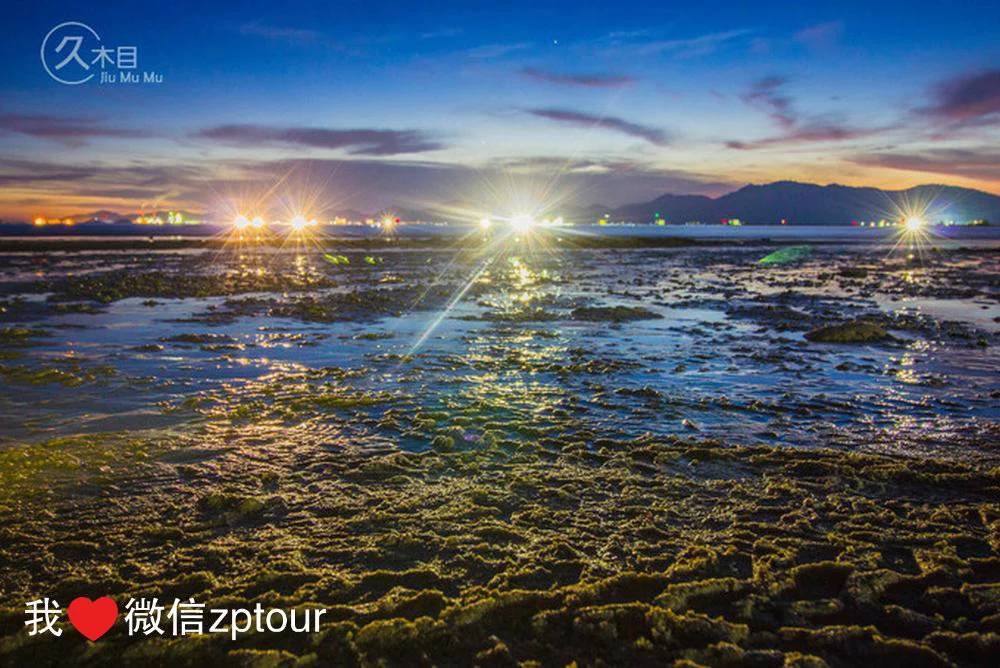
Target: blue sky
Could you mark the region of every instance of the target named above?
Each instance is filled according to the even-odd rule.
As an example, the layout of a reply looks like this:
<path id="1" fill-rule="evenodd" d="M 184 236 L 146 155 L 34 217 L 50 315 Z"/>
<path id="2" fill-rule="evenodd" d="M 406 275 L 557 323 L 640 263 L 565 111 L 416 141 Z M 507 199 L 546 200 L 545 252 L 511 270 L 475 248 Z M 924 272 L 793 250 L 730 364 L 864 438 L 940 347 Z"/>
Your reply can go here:
<path id="1" fill-rule="evenodd" d="M 893 187 L 946 182 L 1000 192 L 997 143 L 1000 118 L 1000 10 L 995 3 L 769 3 L 705 2 L 685 4 L 544 2 L 472 3 L 244 3 L 216 7 L 187 3 L 104 3 L 20 3 L 5 9 L 7 34 L 0 47 L 0 218 L 61 215 L 103 207 L 129 212 L 158 206 L 209 211 L 291 173 L 322 190 L 323 209 L 419 205 L 504 196 L 525 187 L 591 202 L 618 204 L 676 191 L 718 194 L 748 182 L 788 179 Z M 48 30 L 65 21 L 82 21 L 99 33 L 103 46 L 135 45 L 140 69 L 164 75 L 161 84 L 59 84 L 45 73 L 38 50 Z"/>

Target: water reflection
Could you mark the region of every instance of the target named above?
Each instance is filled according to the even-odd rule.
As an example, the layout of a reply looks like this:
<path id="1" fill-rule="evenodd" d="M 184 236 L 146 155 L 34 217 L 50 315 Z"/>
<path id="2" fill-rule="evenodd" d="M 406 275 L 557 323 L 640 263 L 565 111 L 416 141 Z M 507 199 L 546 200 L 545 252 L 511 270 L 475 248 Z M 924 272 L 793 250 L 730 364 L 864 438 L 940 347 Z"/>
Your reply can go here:
<path id="1" fill-rule="evenodd" d="M 804 265 L 761 274 L 754 249 L 549 253 L 518 247 L 491 256 L 417 252 L 384 253 L 383 262 L 332 265 L 310 251 L 146 258 L 116 257 L 115 263 L 205 280 L 197 289 L 209 291 L 228 280 L 220 295 L 133 297 L 115 300 L 90 312 L 46 311 L 47 299 L 4 304 L 50 335 L 0 348 L 0 420 L 13 426 L 4 438 L 19 439 L 90 429 L 131 428 L 143 422 L 179 429 L 216 428 L 246 435 L 263 429 L 320 442 L 389 443 L 420 450 L 439 436 L 469 446 L 489 433 L 519 440 L 566 432 L 589 438 L 620 432 L 714 436 L 734 441 L 929 451 L 959 434 L 970 449 L 986 423 L 995 422 L 998 358 L 987 333 L 943 322 L 892 299 L 929 290 L 971 294 L 997 267 L 993 255 L 969 255 L 903 270 L 879 262 L 879 252 L 859 257 L 857 251 L 819 250 Z M 871 315 L 891 312 L 894 341 L 871 345 L 816 345 L 801 338 L 810 324 Z M 661 317 L 641 320 L 579 320 L 572 315 L 579 306 L 642 307 Z M 54 271 L 62 277 L 96 265 L 93 258 L 61 259 Z M 334 295 L 344 295 L 349 314 L 327 307 Z M 303 308 L 284 308 L 301 297 L 310 300 Z"/>

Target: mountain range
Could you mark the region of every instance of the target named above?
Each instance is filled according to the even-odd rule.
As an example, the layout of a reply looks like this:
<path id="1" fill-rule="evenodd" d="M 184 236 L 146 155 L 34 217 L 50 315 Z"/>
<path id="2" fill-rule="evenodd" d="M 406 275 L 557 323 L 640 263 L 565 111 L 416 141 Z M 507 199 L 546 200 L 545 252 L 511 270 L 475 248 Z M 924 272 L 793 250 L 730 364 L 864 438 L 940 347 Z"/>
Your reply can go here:
<path id="1" fill-rule="evenodd" d="M 825 186 L 788 181 L 781 181 L 762 185 L 748 185 L 728 194 L 715 198 L 697 195 L 664 195 L 653 200 L 609 209 L 597 205 L 573 214 L 578 218 L 582 214 L 588 218 L 607 216 L 614 221 L 650 222 L 659 217 L 670 223 L 700 222 L 715 223 L 734 218 L 750 224 L 777 224 L 784 220 L 789 224 L 846 225 L 855 221 L 890 220 L 918 216 L 933 222 L 952 220 L 959 223 L 980 219 L 996 222 L 1000 219 L 1000 196 L 973 189 L 940 185 L 923 185 L 903 190 L 891 191 L 868 187 L 851 187 L 833 184 Z"/>

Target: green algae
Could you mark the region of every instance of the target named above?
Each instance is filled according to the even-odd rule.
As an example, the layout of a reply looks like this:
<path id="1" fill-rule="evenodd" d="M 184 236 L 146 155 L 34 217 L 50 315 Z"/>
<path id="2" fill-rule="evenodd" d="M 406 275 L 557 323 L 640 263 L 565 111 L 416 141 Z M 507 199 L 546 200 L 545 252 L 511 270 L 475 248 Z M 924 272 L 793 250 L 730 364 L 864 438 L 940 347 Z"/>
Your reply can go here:
<path id="1" fill-rule="evenodd" d="M 146 461 L 165 446 L 159 439 L 149 439 L 138 435 L 112 432 L 77 436 L 52 438 L 35 444 L 10 444 L 0 447 L 0 503 L 15 499 L 48 495 L 59 484 L 76 483 L 103 478 L 110 465 L 122 461 L 129 461 L 135 464 Z"/>
<path id="2" fill-rule="evenodd" d="M 185 496 L 149 489 L 146 499 L 130 494 L 127 512 L 106 509 L 101 539 L 82 537 L 73 525 L 36 513 L 18 513 L 18 534 L 38 537 L 0 543 L 0 559 L 31 561 L 26 550 L 40 542 L 65 572 L 95 582 L 86 569 L 142 532 L 148 551 L 107 567 L 107 591 L 328 607 L 329 620 L 315 639 L 273 636 L 264 647 L 249 639 L 235 645 L 194 639 L 156 643 L 118 638 L 119 648 L 90 658 L 95 665 L 109 663 L 121 652 L 154 665 L 189 662 L 337 660 L 342 665 L 430 665 L 537 661 L 541 666 L 602 661 L 614 665 L 846 665 L 900 661 L 917 665 L 975 665 L 993 652 L 1000 608 L 998 546 L 1000 473 L 931 461 L 901 464 L 883 456 L 722 445 L 710 441 L 604 440 L 600 453 L 585 455 L 560 439 L 517 448 L 501 439 L 495 448 L 376 454 L 346 449 L 333 456 L 325 448 L 268 451 L 272 463 L 296 463 L 266 478 L 220 449 L 212 458 L 188 460 L 196 482 L 203 474 L 224 475 L 223 489 Z M 739 477 L 697 478 L 670 468 L 694 459 L 740 469 Z M 123 493 L 141 481 L 129 470 L 137 454 L 119 454 L 109 461 Z M 0 636 L 0 659 L 14 662 L 28 650 L 13 635 Z M 885 568 L 902 551 L 912 557 L 911 573 Z M 196 574 L 179 578 L 162 558 L 167 554 Z M 429 411 L 418 419 L 437 424 L 450 416 Z M 308 522 L 282 523 L 277 519 L 289 511 Z M 48 449 L 76 453 L 82 442 Z M 280 494 L 261 494 L 263 484 L 276 484 Z M 57 590 L 81 586 L 68 578 Z"/>
<path id="3" fill-rule="evenodd" d="M 376 406 L 392 402 L 396 398 L 393 394 L 386 392 L 338 392 L 328 391 L 314 394 L 303 398 L 292 405 L 296 408 L 301 409 L 307 406 L 324 409 L 347 409 Z"/>
<path id="4" fill-rule="evenodd" d="M 322 276 L 299 275 L 292 273 L 281 275 L 264 270 L 259 271 L 239 269 L 221 275 L 187 272 L 152 271 L 140 272 L 120 270 L 66 278 L 51 285 L 53 294 L 50 300 L 57 303 L 75 300 L 82 300 L 106 304 L 131 297 L 199 298 L 257 292 L 303 290 L 329 286 L 333 284 Z"/>
<path id="5" fill-rule="evenodd" d="M 782 248 L 766 255 L 758 260 L 757 264 L 765 266 L 778 266 L 796 263 L 802 261 L 811 255 L 813 247 L 806 245 L 800 246 L 793 246 Z"/>
<path id="6" fill-rule="evenodd" d="M 266 506 L 265 500 L 233 493 L 213 492 L 199 498 L 197 502 L 198 509 L 209 515 L 223 515 L 229 520 L 238 521 L 258 516 L 263 513 Z"/>
<path id="7" fill-rule="evenodd" d="M 59 366 L 50 365 L 38 366 L 17 366 L 0 364 L 0 375 L 7 383 L 34 385 L 58 384 L 68 388 L 77 387 L 85 384 L 102 382 L 117 375 L 117 370 L 109 365 L 85 366 L 73 360 Z"/>
<path id="8" fill-rule="evenodd" d="M 38 339 L 49 337 L 50 333 L 43 329 L 23 327 L 12 327 L 9 326 L 0 328 L 0 346 L 23 346 L 35 344 Z"/>
<path id="9" fill-rule="evenodd" d="M 162 342 L 178 343 L 199 344 L 235 343 L 235 339 L 226 335 L 206 333 L 186 333 L 160 339 Z"/>
<path id="10" fill-rule="evenodd" d="M 385 316 L 398 316 L 408 310 L 428 310 L 437 308 L 447 301 L 451 293 L 446 285 L 434 285 L 430 286 L 409 284 L 404 286 L 388 287 L 379 285 L 374 287 L 356 286 L 346 292 L 329 292 L 321 295 L 303 294 L 280 299 L 268 297 L 244 297 L 227 299 L 222 307 L 210 310 L 190 320 L 210 323 L 229 322 L 239 317 L 264 316 L 275 318 L 290 318 L 306 322 L 330 323 L 337 322 L 366 322 Z"/>
<path id="11" fill-rule="evenodd" d="M 337 255 L 325 253 L 323 257 L 326 261 L 333 265 L 349 265 L 350 261 L 348 257 L 343 255 Z"/>

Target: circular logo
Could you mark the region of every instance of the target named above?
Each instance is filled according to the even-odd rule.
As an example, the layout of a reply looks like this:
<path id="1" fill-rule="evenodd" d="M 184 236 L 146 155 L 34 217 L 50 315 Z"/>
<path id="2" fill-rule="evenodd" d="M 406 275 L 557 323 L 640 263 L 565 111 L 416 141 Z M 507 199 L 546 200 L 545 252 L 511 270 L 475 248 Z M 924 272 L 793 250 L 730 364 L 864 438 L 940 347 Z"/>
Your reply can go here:
<path id="1" fill-rule="evenodd" d="M 92 54 L 100 50 L 101 39 L 95 30 L 81 22 L 69 21 L 57 25 L 46 35 L 41 44 L 40 55 L 43 66 L 48 75 L 62 84 L 77 85 L 89 81 L 94 75 L 94 63 L 91 58 Z"/>

